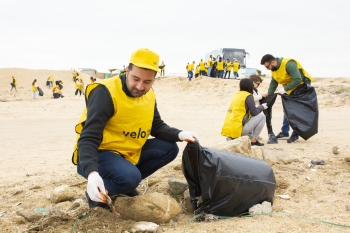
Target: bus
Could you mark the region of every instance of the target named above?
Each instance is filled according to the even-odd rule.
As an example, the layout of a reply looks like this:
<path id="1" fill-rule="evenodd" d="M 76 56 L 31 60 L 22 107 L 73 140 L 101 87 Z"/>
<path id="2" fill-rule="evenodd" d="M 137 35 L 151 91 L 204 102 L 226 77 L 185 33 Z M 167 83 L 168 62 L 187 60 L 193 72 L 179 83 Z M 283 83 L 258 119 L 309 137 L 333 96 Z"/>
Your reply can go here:
<path id="1" fill-rule="evenodd" d="M 244 50 L 246 49 L 228 48 L 219 48 L 221 49 L 214 50 L 211 52 L 206 54 L 205 56 L 205 60 L 206 62 L 211 54 L 213 58 L 215 57 L 217 61 L 219 57 L 222 57 L 223 61 L 227 61 L 225 60 L 228 59 L 232 62 L 235 60 L 233 59 L 237 59 L 240 64 L 241 69 L 245 69 L 246 67 L 246 57 L 247 53 L 249 56 L 249 53 Z"/>

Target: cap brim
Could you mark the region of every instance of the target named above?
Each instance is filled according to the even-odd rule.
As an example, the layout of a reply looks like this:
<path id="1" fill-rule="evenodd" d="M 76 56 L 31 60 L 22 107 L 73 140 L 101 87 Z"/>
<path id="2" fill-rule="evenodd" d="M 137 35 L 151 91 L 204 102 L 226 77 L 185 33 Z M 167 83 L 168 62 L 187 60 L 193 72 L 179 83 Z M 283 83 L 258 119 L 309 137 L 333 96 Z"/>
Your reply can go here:
<path id="1" fill-rule="evenodd" d="M 138 63 L 131 63 L 134 65 L 141 68 L 152 70 L 156 72 L 158 72 L 158 68 L 156 68 L 152 66 Z"/>

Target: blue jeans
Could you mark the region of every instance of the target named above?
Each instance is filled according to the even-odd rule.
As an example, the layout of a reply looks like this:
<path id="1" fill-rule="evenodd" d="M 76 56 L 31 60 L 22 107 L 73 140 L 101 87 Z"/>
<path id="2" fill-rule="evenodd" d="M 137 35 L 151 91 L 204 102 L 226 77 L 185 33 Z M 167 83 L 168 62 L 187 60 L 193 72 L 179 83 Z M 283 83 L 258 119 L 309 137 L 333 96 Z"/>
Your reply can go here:
<path id="1" fill-rule="evenodd" d="M 212 67 L 210 67 L 212 66 L 208 67 L 208 71 L 207 76 L 211 77 L 210 76 L 210 72 L 211 74 Z"/>
<path id="2" fill-rule="evenodd" d="M 217 73 L 217 77 L 219 78 L 223 78 L 224 72 L 224 70 L 218 70 Z"/>
<path id="3" fill-rule="evenodd" d="M 140 159 L 138 164 L 134 165 L 130 162 L 121 156 L 109 151 L 100 151 L 98 154 L 98 164 L 99 166 L 98 171 L 104 182 L 105 187 L 108 191 L 108 194 L 112 196 L 118 194 L 125 194 L 133 192 L 139 184 L 141 180 L 149 176 L 162 167 L 166 165 L 175 159 L 178 153 L 179 149 L 175 142 L 170 142 L 154 138 L 152 139 L 148 139 L 142 149 Z M 78 163 L 77 170 L 78 173 L 85 178 L 87 178 L 80 165 Z"/>
<path id="4" fill-rule="evenodd" d="M 238 76 L 238 72 L 234 72 L 234 77 L 236 80 Z"/>
<path id="5" fill-rule="evenodd" d="M 287 134 L 289 133 L 289 128 L 290 130 L 289 125 L 289 123 L 285 115 L 284 116 L 281 130 L 283 134 L 284 133 Z M 291 136 L 298 136 L 298 133 L 295 131 L 293 131 Z"/>
<path id="6" fill-rule="evenodd" d="M 188 71 L 188 76 L 190 82 L 193 76 L 193 71 Z"/>

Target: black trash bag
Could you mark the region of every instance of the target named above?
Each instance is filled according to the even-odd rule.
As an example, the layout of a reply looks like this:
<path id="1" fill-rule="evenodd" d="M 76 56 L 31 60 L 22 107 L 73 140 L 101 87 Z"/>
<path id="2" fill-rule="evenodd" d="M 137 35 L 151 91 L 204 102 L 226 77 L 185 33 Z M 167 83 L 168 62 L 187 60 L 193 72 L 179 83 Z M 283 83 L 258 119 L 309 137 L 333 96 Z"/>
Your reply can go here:
<path id="1" fill-rule="evenodd" d="M 281 95 L 284 112 L 292 129 L 298 133 L 300 137 L 306 140 L 318 133 L 318 122 L 319 114 L 317 96 L 315 88 L 310 85 L 304 83 L 296 89 L 289 95 Z"/>
<path id="2" fill-rule="evenodd" d="M 39 96 L 43 96 L 44 94 L 44 93 L 40 87 L 37 87 L 39 94 Z"/>
<path id="3" fill-rule="evenodd" d="M 274 134 L 271 122 L 272 116 L 272 108 L 276 100 L 277 96 L 277 94 L 271 94 L 273 95 L 268 95 L 268 97 L 264 97 L 260 100 L 260 104 L 266 103 L 268 107 L 267 109 L 263 110 L 263 112 L 266 117 L 266 124 L 269 136 L 270 134 Z"/>
<path id="4" fill-rule="evenodd" d="M 197 141 L 194 143 L 188 143 L 183 152 L 182 161 L 182 167 L 183 173 L 188 183 L 192 206 L 196 214 L 201 213 L 213 214 L 219 216 L 234 216 L 248 212 L 249 208 L 256 204 L 266 201 L 273 203 L 274 194 L 277 187 L 275 177 L 272 169 L 265 161 L 234 153 L 226 152 L 210 148 L 201 147 Z M 197 197 L 201 197 L 202 201 L 198 206 Z"/>

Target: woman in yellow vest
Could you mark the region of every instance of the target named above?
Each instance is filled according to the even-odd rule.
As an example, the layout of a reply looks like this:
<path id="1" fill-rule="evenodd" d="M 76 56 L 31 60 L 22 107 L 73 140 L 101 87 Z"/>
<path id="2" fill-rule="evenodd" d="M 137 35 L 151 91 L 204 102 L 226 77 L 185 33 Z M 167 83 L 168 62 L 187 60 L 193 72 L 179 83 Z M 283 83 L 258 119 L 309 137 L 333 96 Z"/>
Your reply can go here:
<path id="1" fill-rule="evenodd" d="M 264 126 L 266 119 L 264 114 L 260 114 L 263 110 L 267 108 L 266 104 L 255 106 L 253 95 L 253 82 L 249 79 L 245 78 L 240 81 L 240 89 L 233 97 L 225 119 L 221 134 L 229 139 L 234 139 L 242 136 L 249 135 L 253 132 L 253 135 L 251 135 L 251 146 L 263 146 L 264 144 L 258 141 L 259 136 Z"/>
<path id="2" fill-rule="evenodd" d="M 291 94 L 296 88 L 305 83 L 309 84 L 315 80 L 308 74 L 308 73 L 301 65 L 297 60 L 289 58 L 276 58 L 270 54 L 267 54 L 262 57 L 261 61 L 261 65 L 264 65 L 266 69 L 271 70 L 272 76 L 268 91 L 268 95 L 273 94 L 277 88 L 280 83 L 284 86 L 278 90 L 278 93 L 282 95 L 285 94 Z M 281 131 L 276 137 L 278 139 L 287 139 L 287 143 L 293 143 L 299 141 L 299 134 L 294 130 L 289 138 L 289 123 L 286 116 L 284 115 Z"/>
<path id="3" fill-rule="evenodd" d="M 106 199 L 101 193 L 112 195 L 122 194 L 132 196 L 138 195 L 136 188 L 142 179 L 147 177 L 176 158 L 179 150 L 176 142 L 181 141 L 193 142 L 198 137 L 197 133 L 184 131 L 168 126 L 161 118 L 157 108 L 156 97 L 151 87 L 155 81 L 155 77 L 158 71 L 159 55 L 147 49 L 139 49 L 132 54 L 125 75 L 102 80 L 97 83 L 89 84 L 86 89 L 86 106 L 75 128 L 77 135 L 72 161 L 77 167 L 78 173 L 88 179 L 86 195 L 90 209 L 98 206 L 107 208 Z"/>
<path id="4" fill-rule="evenodd" d="M 225 79 L 227 74 L 228 74 L 228 78 L 230 78 L 230 76 L 232 68 L 232 64 L 230 60 L 228 59 L 227 59 L 226 63 L 225 66 L 226 64 L 226 69 L 224 77 Z"/>
<path id="5" fill-rule="evenodd" d="M 224 72 L 224 62 L 223 62 L 221 57 L 219 57 L 219 59 L 217 63 L 216 70 L 217 68 L 217 78 L 223 78 Z"/>
<path id="6" fill-rule="evenodd" d="M 32 87 L 33 99 L 36 99 L 36 95 L 38 91 L 38 88 L 37 81 L 35 78 L 34 81 L 32 83 Z"/>
<path id="7" fill-rule="evenodd" d="M 76 79 L 75 87 L 76 91 L 75 90 L 75 95 L 76 97 L 79 91 L 79 95 L 82 96 L 80 95 L 85 93 L 83 93 L 84 89 L 84 84 L 82 78 L 81 79 L 78 75 L 77 77 L 77 81 Z"/>

